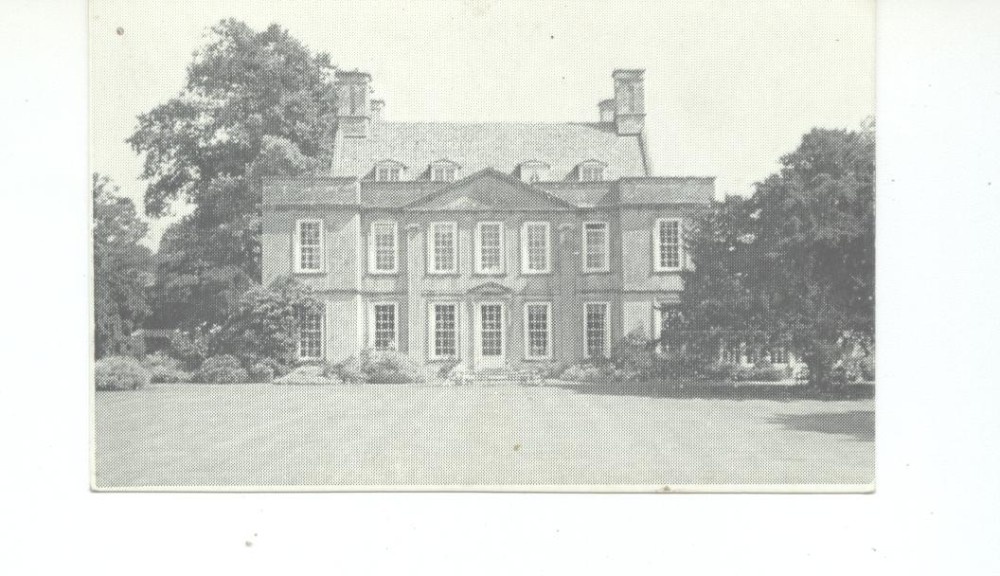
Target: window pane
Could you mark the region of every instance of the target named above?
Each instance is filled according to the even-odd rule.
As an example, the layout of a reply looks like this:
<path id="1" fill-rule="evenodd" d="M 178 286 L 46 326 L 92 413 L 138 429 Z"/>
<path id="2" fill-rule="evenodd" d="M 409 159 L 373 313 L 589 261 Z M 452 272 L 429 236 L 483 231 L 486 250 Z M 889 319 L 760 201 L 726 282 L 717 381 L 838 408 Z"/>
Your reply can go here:
<path id="1" fill-rule="evenodd" d="M 391 271 L 395 269 L 396 261 L 396 253 L 395 230 L 392 223 L 383 222 L 373 224 L 373 228 L 375 259 L 375 269 L 378 271 Z"/>
<path id="2" fill-rule="evenodd" d="M 374 305 L 374 348 L 379 351 L 394 350 L 396 346 L 396 309 L 395 305 L 390 304 Z"/>
<path id="3" fill-rule="evenodd" d="M 588 357 L 606 357 L 607 353 L 606 347 L 607 325 L 607 305 L 600 303 L 586 304 L 585 314 L 586 328 L 586 349 Z"/>
<path id="4" fill-rule="evenodd" d="M 311 359 L 320 358 L 322 354 L 322 314 L 316 313 L 303 314 L 300 323 L 299 352 L 300 358 L 307 359 Z"/>
<path id="5" fill-rule="evenodd" d="M 456 309 L 455 305 L 447 304 L 436 304 L 434 307 L 434 356 L 439 357 L 451 357 L 457 355 L 456 340 Z"/>
<path id="6" fill-rule="evenodd" d="M 299 227 L 299 268 L 302 270 L 319 270 L 321 262 L 321 226 L 320 222 L 300 222 Z"/>
<path id="7" fill-rule="evenodd" d="M 455 267 L 455 231 L 452 226 L 439 224 L 434 226 L 434 271 L 453 271 Z"/>
<path id="8" fill-rule="evenodd" d="M 480 225 L 479 249 L 480 251 L 480 271 L 499 271 L 501 267 L 502 252 L 501 251 L 501 232 L 502 228 L 500 223 L 485 223 Z"/>
<path id="9" fill-rule="evenodd" d="M 547 226 L 542 223 L 531 223 L 526 226 L 527 244 L 527 251 L 528 269 L 532 271 L 545 271 L 548 267 L 548 253 Z"/>
<path id="10" fill-rule="evenodd" d="M 680 265 L 680 241 L 679 237 L 680 231 L 678 221 L 661 221 L 659 224 L 659 262 L 661 268 L 678 268 Z"/>
<path id="11" fill-rule="evenodd" d="M 527 321 L 528 357 L 547 357 L 549 354 L 549 329 L 548 306 L 541 304 L 527 305 Z"/>
<path id="12" fill-rule="evenodd" d="M 591 270 L 602 270 L 607 268 L 607 242 L 608 238 L 607 229 L 607 225 L 602 223 L 585 224 L 586 267 Z"/>

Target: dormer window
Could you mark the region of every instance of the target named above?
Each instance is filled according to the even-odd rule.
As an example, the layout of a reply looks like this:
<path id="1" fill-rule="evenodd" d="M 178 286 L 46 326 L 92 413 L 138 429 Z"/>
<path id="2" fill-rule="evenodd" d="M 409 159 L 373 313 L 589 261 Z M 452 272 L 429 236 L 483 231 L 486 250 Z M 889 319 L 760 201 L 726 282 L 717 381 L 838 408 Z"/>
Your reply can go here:
<path id="1" fill-rule="evenodd" d="M 374 180 L 384 182 L 397 182 L 401 180 L 406 166 L 398 162 L 391 160 L 385 160 L 376 164 L 374 171 Z"/>
<path id="2" fill-rule="evenodd" d="M 605 178 L 605 170 L 606 166 L 604 163 L 594 160 L 589 160 L 577 166 L 578 181 L 588 182 L 603 181 Z"/>
<path id="3" fill-rule="evenodd" d="M 541 181 L 547 179 L 548 173 L 550 166 L 544 162 L 536 160 L 531 160 L 519 164 L 519 174 L 522 181 L 532 183 Z"/>
<path id="4" fill-rule="evenodd" d="M 459 165 L 449 160 L 443 159 L 431 163 L 429 167 L 429 172 L 430 180 L 440 182 L 451 182 L 457 180 Z"/>

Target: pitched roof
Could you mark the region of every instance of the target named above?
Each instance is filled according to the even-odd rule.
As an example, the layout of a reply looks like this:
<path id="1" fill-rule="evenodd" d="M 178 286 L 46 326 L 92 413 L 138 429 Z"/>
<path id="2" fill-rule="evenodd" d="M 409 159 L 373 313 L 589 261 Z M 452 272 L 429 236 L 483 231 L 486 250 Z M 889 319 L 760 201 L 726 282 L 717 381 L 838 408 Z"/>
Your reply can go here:
<path id="1" fill-rule="evenodd" d="M 574 210 L 577 206 L 544 190 L 491 168 L 486 168 L 459 180 L 448 184 L 427 196 L 407 205 L 406 209 L 421 210 L 478 210 L 482 209 L 533 210 Z"/>
<path id="2" fill-rule="evenodd" d="M 559 180 L 567 178 L 578 164 L 587 160 L 597 160 L 608 165 L 606 179 L 649 175 L 641 135 L 619 136 L 611 123 L 529 123 L 507 122 L 483 123 L 419 122 L 382 122 L 372 127 L 372 135 L 365 138 L 336 138 L 331 175 L 367 177 L 377 162 L 391 159 L 411 167 L 409 178 L 418 178 L 432 162 L 446 159 L 461 165 L 464 173 L 471 174 L 487 167 L 512 175 L 518 165 L 528 160 L 538 160 L 551 165 L 550 177 Z"/>

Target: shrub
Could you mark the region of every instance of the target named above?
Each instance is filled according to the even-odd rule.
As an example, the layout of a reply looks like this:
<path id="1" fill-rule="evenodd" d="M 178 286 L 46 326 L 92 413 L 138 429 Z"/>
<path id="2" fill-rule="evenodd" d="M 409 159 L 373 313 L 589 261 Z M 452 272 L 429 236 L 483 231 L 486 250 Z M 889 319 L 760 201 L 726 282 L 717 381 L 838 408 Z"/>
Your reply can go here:
<path id="1" fill-rule="evenodd" d="M 637 331 L 633 331 L 627 335 L 613 346 L 609 358 L 610 364 L 614 366 L 614 377 L 629 380 L 647 380 L 651 374 L 654 363 L 655 353 L 654 346 L 650 340 Z"/>
<path id="2" fill-rule="evenodd" d="M 341 362 L 334 364 L 330 364 L 325 367 L 323 374 L 328 377 L 336 378 L 345 383 L 353 384 L 364 383 L 366 380 L 366 376 L 362 369 L 361 363 L 358 358 L 353 356 Z"/>
<path id="3" fill-rule="evenodd" d="M 276 372 L 282 372 L 296 364 L 296 351 L 301 319 L 304 313 L 321 313 L 323 304 L 313 294 L 311 288 L 302 284 L 293 278 L 279 277 L 268 286 L 256 286 L 245 292 L 230 310 L 224 322 L 211 336 L 211 351 L 215 354 L 228 354 L 239 358 L 245 366 L 252 366 L 264 357 L 273 363 L 272 368 L 280 367 Z"/>
<path id="4" fill-rule="evenodd" d="M 568 367 L 566 363 L 560 362 L 540 362 L 531 365 L 528 367 L 528 371 L 539 379 L 554 379 L 559 378 Z"/>
<path id="5" fill-rule="evenodd" d="M 176 331 L 171 337 L 170 346 L 170 355 L 180 361 L 184 370 L 191 371 L 197 370 L 205 359 L 209 356 L 209 351 L 208 338 L 197 331 L 187 332 Z"/>
<path id="6" fill-rule="evenodd" d="M 703 378 L 716 381 L 723 381 L 727 382 L 733 380 L 737 371 L 740 367 L 734 363 L 722 362 L 718 362 L 709 364 L 700 368 L 699 373 Z"/>
<path id="7" fill-rule="evenodd" d="M 191 373 L 183 369 L 182 362 L 161 352 L 159 352 L 146 356 L 142 361 L 142 365 L 151 375 L 151 382 L 156 383 L 182 383 L 191 381 Z"/>
<path id="8" fill-rule="evenodd" d="M 249 379 L 255 383 L 268 383 L 275 379 L 275 370 L 272 366 L 265 362 L 257 362 L 248 370 Z"/>
<path id="9" fill-rule="evenodd" d="M 200 383 L 216 383 L 220 384 L 243 383 L 249 381 L 249 375 L 236 358 L 230 355 L 219 355 L 207 358 L 195 375 L 195 380 Z"/>
<path id="10" fill-rule="evenodd" d="M 361 353 L 361 360 L 362 370 L 366 376 L 366 382 L 378 384 L 395 384 L 424 382 L 425 377 L 423 371 L 406 355 L 396 352 L 371 352 L 366 350 Z"/>
<path id="11" fill-rule="evenodd" d="M 755 381 L 776 382 L 791 378 L 792 376 L 792 369 L 787 367 L 765 365 L 761 366 L 741 366 L 737 367 L 732 376 L 733 380 L 738 381 Z"/>
<path id="12" fill-rule="evenodd" d="M 287 374 L 273 380 L 274 384 L 297 385 L 325 385 L 338 384 L 342 381 L 336 376 L 328 373 L 326 369 L 322 366 L 316 365 L 308 365 L 295 368 Z"/>
<path id="13" fill-rule="evenodd" d="M 98 390 L 137 390 L 150 383 L 151 375 L 135 358 L 119 356 L 110 356 L 98 360 L 95 365 L 95 385 Z"/>
<path id="14" fill-rule="evenodd" d="M 404 354 L 392 351 L 378 352 L 367 349 L 362 351 L 359 357 L 352 357 L 340 363 L 327 366 L 323 374 L 333 376 L 346 383 L 380 383 L 384 384 L 403 383 L 419 383 L 425 381 L 425 373 L 409 357 Z"/>
<path id="15" fill-rule="evenodd" d="M 585 362 L 571 365 L 563 371 L 559 378 L 563 380 L 585 382 L 599 382 L 607 380 L 607 371 L 601 367 L 589 362 Z"/>

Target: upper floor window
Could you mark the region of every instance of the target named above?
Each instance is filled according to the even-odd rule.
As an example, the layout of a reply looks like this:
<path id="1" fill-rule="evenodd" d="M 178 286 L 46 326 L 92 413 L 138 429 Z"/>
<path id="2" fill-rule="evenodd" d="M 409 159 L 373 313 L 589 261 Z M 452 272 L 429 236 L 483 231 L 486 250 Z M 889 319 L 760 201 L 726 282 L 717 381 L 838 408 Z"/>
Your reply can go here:
<path id="1" fill-rule="evenodd" d="M 323 234 L 322 220 L 314 219 L 296 221 L 294 237 L 294 271 L 299 273 L 310 272 L 322 272 Z"/>
<path id="2" fill-rule="evenodd" d="M 379 274 L 397 273 L 398 268 L 398 240 L 397 223 L 388 221 L 378 221 L 371 224 L 369 239 L 369 267 L 372 273 Z"/>
<path id="3" fill-rule="evenodd" d="M 396 182 L 402 180 L 402 176 L 406 166 L 393 160 L 385 160 L 376 164 L 374 171 L 374 178 L 376 181 L 389 182 Z"/>
<path id="4" fill-rule="evenodd" d="M 654 235 L 654 262 L 656 271 L 675 271 L 681 269 L 682 253 L 682 235 L 681 220 L 677 218 L 664 218 L 656 220 Z"/>
<path id="5" fill-rule="evenodd" d="M 459 166 L 455 163 L 449 160 L 439 160 L 432 163 L 429 168 L 429 176 L 432 181 L 445 182 L 451 182 L 456 180 Z"/>
<path id="6" fill-rule="evenodd" d="M 529 274 L 549 273 L 551 269 L 550 242 L 550 224 L 546 222 L 525 222 L 522 227 L 522 273 Z"/>
<path id="7" fill-rule="evenodd" d="M 536 160 L 532 160 L 524 162 L 519 165 L 519 172 L 521 180 L 530 183 L 538 182 L 547 179 L 548 172 L 550 167 L 547 163 Z"/>
<path id="8" fill-rule="evenodd" d="M 609 247 L 608 224 L 604 222 L 586 222 L 583 224 L 582 241 L 583 267 L 584 272 L 609 272 Z"/>
<path id="9" fill-rule="evenodd" d="M 578 180 L 587 182 L 604 180 L 605 164 L 595 160 L 591 160 L 580 164 L 577 168 L 578 170 Z"/>
<path id="10" fill-rule="evenodd" d="M 476 251 L 475 255 L 476 265 L 476 272 L 482 274 L 497 274 L 503 272 L 503 222 L 479 222 L 476 227 Z"/>
<path id="11" fill-rule="evenodd" d="M 453 273 L 457 271 L 457 224 L 453 222 L 439 222 L 430 224 L 429 239 L 429 273 Z"/>

